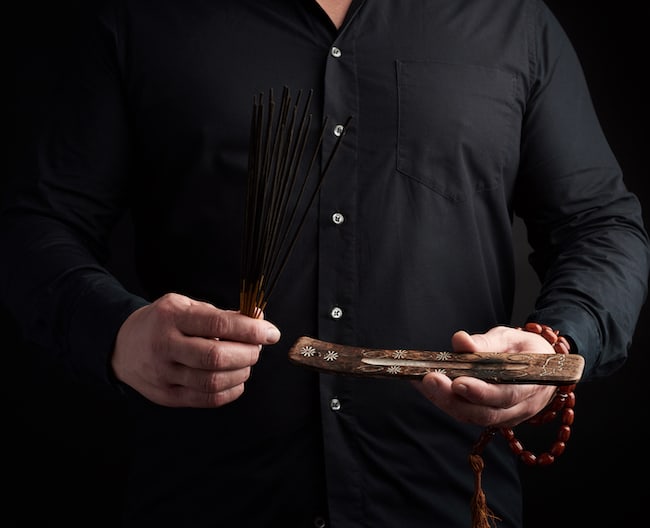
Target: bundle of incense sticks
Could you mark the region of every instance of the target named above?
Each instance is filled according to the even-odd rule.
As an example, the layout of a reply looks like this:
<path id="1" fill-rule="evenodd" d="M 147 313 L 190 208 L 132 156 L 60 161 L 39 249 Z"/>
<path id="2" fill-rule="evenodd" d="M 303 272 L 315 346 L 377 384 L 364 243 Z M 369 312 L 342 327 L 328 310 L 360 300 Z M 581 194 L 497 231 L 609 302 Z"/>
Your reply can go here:
<path id="1" fill-rule="evenodd" d="M 303 93 L 299 90 L 294 100 L 288 87 L 284 87 L 279 105 L 275 101 L 272 89 L 265 104 L 263 93 L 254 98 L 252 112 L 243 241 L 241 260 L 240 312 L 255 318 L 263 311 L 295 244 L 308 212 L 322 184 L 324 177 L 344 135 L 339 136 L 327 159 L 324 163 L 320 159 L 324 135 L 328 125 L 328 117 L 324 118 L 317 141 L 310 143 L 312 116 L 310 110 L 313 94 L 312 89 L 302 104 Z M 311 177 L 318 177 L 315 184 L 307 185 Z M 352 119 L 348 118 L 343 131 Z M 318 167 L 323 167 L 315 176 Z"/>

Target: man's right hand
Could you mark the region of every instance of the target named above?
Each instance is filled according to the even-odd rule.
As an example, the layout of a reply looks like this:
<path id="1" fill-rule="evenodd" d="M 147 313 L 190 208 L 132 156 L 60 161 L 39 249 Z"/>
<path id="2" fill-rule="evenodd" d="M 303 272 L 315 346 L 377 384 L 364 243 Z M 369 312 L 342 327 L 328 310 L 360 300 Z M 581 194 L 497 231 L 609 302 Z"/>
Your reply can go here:
<path id="1" fill-rule="evenodd" d="M 221 406 L 237 399 L 244 392 L 244 384 L 250 376 L 251 368 L 258 360 L 262 346 L 276 343 L 281 338 L 278 328 L 262 318 L 257 319 L 246 316 L 236 311 L 222 310 L 208 303 L 197 301 L 178 294 L 166 294 L 151 304 L 136 310 L 125 320 L 118 333 L 111 363 L 116 377 L 153 402 L 165 406 L 207 408 Z"/>

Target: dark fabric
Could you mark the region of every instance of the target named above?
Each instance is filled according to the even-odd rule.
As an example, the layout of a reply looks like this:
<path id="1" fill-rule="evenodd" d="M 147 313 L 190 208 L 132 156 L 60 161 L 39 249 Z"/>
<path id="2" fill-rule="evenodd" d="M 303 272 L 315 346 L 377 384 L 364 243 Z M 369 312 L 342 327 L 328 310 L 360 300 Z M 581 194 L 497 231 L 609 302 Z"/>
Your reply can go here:
<path id="1" fill-rule="evenodd" d="M 325 118 L 329 119 L 322 152 L 327 156 L 337 140 L 333 127 L 353 118 L 265 314 L 284 332 L 280 344 L 265 349 L 242 398 L 217 410 L 166 409 L 152 405 L 127 389 L 123 394 L 133 419 L 132 454 L 125 526 L 309 526 L 320 516 L 334 527 L 468 527 L 473 480 L 466 456 L 481 429 L 458 424 L 435 409 L 407 383 L 320 376 L 289 364 L 285 352 L 300 334 L 369 347 L 446 349 L 453 331 L 482 332 L 497 324 L 510 324 L 515 279 L 511 233 L 513 214 L 524 220 L 533 250 L 531 261 L 543 285 L 530 319 L 548 324 L 569 336 L 586 361 L 586 379 L 611 373 L 624 362 L 648 282 L 648 242 L 637 199 L 625 188 L 619 167 L 599 126 L 577 58 L 564 32 L 542 2 L 530 0 L 355 1 L 341 30 L 337 31 L 316 3 L 300 0 L 166 1 L 105 1 L 80 39 L 50 120 L 28 160 L 17 168 L 15 192 L 7 192 L 0 225 L 0 293 L 26 337 L 61 363 L 78 381 L 118 392 L 108 366 L 114 338 L 121 323 L 132 311 L 167 291 L 177 292 L 237 309 L 250 119 L 253 97 L 261 93 L 314 89 L 314 135 Z M 521 525 L 521 502 L 516 461 L 499 438 L 486 451 L 485 491 L 504 528 Z M 110 232 L 126 210 L 133 217 L 137 267 L 144 294 L 131 294 L 105 270 Z M 334 412 L 329 403 L 335 397 L 342 406 Z"/>

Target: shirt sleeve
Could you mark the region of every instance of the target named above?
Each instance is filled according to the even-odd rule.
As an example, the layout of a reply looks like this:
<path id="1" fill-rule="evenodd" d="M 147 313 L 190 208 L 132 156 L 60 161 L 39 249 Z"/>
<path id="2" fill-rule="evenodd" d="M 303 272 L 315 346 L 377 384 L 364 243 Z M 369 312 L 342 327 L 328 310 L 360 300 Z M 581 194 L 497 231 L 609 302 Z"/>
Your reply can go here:
<path id="1" fill-rule="evenodd" d="M 531 47 L 531 90 L 527 105 L 521 152 L 521 169 L 514 212 L 524 220 L 532 252 L 529 259 L 541 282 L 541 290 L 528 320 L 548 324 L 570 338 L 576 351 L 586 358 L 585 380 L 605 376 L 619 368 L 626 359 L 641 308 L 646 299 L 649 268 L 648 236 L 644 227 L 640 202 L 626 187 L 621 170 L 599 123 L 579 60 L 566 35 L 548 10 L 541 9 Z"/>
<path id="2" fill-rule="evenodd" d="M 81 44 L 68 51 L 82 60 L 47 66 L 47 71 L 61 79 L 49 97 L 47 112 L 36 140 L 24 144 L 15 167 L 15 173 L 3 197 L 0 213 L 0 245 L 3 257 L 0 261 L 0 292 L 2 301 L 18 323 L 24 338 L 62 363 L 75 380 L 103 385 L 114 383 L 110 366 L 110 359 L 118 328 L 131 312 L 147 303 L 145 299 L 130 293 L 106 269 L 111 230 L 127 208 L 129 154 L 127 125 L 120 87 L 116 55 L 112 49 L 115 38 L 105 25 L 88 27 Z"/>

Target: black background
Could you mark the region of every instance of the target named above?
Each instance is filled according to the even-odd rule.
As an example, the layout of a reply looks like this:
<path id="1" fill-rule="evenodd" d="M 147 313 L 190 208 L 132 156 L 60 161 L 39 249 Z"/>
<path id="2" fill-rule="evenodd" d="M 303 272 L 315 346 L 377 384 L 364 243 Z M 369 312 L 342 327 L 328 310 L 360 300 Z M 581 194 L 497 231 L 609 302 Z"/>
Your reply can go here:
<path id="1" fill-rule="evenodd" d="M 46 365 L 20 342 L 7 315 L 0 311 L 0 338 L 2 358 L 2 454 L 0 472 L 4 491 L 0 493 L 0 524 L 8 527 L 49 525 L 107 527 L 116 526 L 123 472 L 128 456 L 124 440 L 125 428 L 118 406 L 62 379 L 54 365 Z M 589 526 L 595 528 L 636 524 L 647 509 L 649 458 L 646 452 L 648 391 L 649 305 L 642 312 L 628 363 L 610 378 L 577 386 L 576 419 L 566 452 L 547 468 L 523 467 L 526 528 Z M 647 226 L 650 207 L 648 184 L 649 119 L 646 74 L 649 66 L 647 37 L 650 8 L 643 2 L 594 3 L 586 0 L 548 0 L 549 5 L 567 31 L 580 56 L 602 126 L 624 170 L 626 183 L 642 199 Z M 24 139 L 31 135 L 47 107 L 47 95 L 58 74 L 55 57 L 66 49 L 68 31 L 86 2 L 67 0 L 57 2 L 25 1 L 5 12 L 4 26 L 10 33 L 9 47 L 16 90 L 9 102 L 9 159 L 12 163 Z M 519 291 L 514 322 L 522 319 L 539 284 L 526 265 L 526 247 L 521 226 L 517 222 Z M 130 233 L 127 221 L 115 232 L 113 267 L 126 284 L 138 288 L 130 264 Z M 555 425 L 535 431 L 520 427 L 521 440 L 534 450 L 545 449 L 555 434 Z"/>

